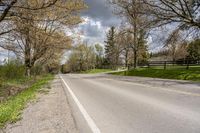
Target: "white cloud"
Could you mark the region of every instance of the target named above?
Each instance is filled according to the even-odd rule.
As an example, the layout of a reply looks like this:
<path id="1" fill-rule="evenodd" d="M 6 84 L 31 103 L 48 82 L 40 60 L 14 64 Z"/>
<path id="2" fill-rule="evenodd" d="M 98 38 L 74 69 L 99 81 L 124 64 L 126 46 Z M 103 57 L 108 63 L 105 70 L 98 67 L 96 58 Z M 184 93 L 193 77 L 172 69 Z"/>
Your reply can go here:
<path id="1" fill-rule="evenodd" d="M 99 21 L 87 16 L 84 16 L 83 19 L 84 20 L 83 23 L 79 24 L 79 26 L 73 30 L 75 31 L 73 35 L 74 37 L 78 37 L 78 40 L 84 41 L 90 44 L 94 44 L 98 43 L 103 44 L 105 39 L 106 31 L 109 28 L 107 27 L 102 25 L 101 21 Z"/>

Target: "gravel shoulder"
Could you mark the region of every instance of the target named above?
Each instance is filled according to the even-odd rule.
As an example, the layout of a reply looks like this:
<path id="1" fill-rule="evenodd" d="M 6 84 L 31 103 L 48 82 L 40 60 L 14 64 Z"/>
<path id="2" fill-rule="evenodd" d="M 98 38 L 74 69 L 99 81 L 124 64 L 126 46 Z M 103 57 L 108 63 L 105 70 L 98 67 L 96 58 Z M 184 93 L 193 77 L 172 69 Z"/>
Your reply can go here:
<path id="1" fill-rule="evenodd" d="M 23 111 L 22 118 L 21 120 L 13 124 L 11 124 L 7 125 L 3 132 L 8 133 L 76 133 L 78 132 L 76 126 L 76 124 L 72 115 L 72 114 L 68 100 L 66 96 L 63 88 L 62 83 L 58 76 L 57 76 L 55 80 L 51 83 L 51 89 L 49 89 L 47 94 L 45 93 L 46 91 L 41 92 L 43 93 L 39 93 L 37 101 L 35 102 L 30 103 L 27 108 Z"/>

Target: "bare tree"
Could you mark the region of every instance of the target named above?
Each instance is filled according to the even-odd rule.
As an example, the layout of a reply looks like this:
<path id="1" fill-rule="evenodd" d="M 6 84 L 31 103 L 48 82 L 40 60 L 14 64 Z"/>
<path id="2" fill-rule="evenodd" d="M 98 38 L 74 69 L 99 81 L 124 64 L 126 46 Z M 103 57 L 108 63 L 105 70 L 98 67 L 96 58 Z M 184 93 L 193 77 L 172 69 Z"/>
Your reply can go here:
<path id="1" fill-rule="evenodd" d="M 169 54 L 168 56 L 172 59 L 173 63 L 174 62 L 178 59 L 185 59 L 188 54 L 187 51 L 187 47 L 188 47 L 187 43 L 184 38 L 184 36 L 182 36 L 180 30 L 178 29 L 176 30 L 174 30 L 169 36 L 165 43 L 165 47 L 167 47 Z"/>
<path id="2" fill-rule="evenodd" d="M 118 43 L 122 44 L 121 45 L 121 53 L 124 57 L 125 65 L 127 68 L 129 64 L 130 65 L 134 63 L 134 59 L 133 61 L 135 55 L 134 54 L 134 50 L 133 52 L 132 45 L 134 44 L 132 44 L 134 40 L 134 37 L 132 33 L 128 32 L 127 33 L 128 29 L 126 28 L 121 28 L 118 34 Z M 139 40 L 139 46 L 137 50 L 138 54 L 137 53 L 138 63 L 143 64 L 147 61 L 148 57 L 148 51 L 145 39 L 144 39 L 140 37 Z"/>
<path id="3" fill-rule="evenodd" d="M 187 27 L 191 27 L 200 28 L 200 1 L 198 0 L 143 0 L 144 4 L 148 6 L 148 11 L 149 15 L 153 15 L 152 16 L 155 20 L 155 21 L 159 22 L 159 25 L 163 25 L 175 22 L 179 23 L 186 26 Z"/>
<path id="4" fill-rule="evenodd" d="M 17 0 L 0 0 L 0 22 L 3 21 L 11 9 L 14 5 L 15 4 L 17 3 Z"/>
<path id="5" fill-rule="evenodd" d="M 169 26 L 174 27 L 170 29 L 172 32 L 178 30 L 187 36 L 188 37 L 184 39 L 193 38 L 195 39 L 200 37 L 200 12 L 200 1 L 198 0 L 143 0 L 144 4 L 147 8 L 147 14 L 152 17 L 152 21 L 156 23 L 155 27 L 165 26 Z M 171 36 L 170 34 L 169 38 Z"/>
<path id="6" fill-rule="evenodd" d="M 9 21 L 10 23 L 10 19 L 14 17 L 17 17 L 21 16 L 21 15 L 19 11 L 20 10 L 26 11 L 24 9 L 33 11 L 45 9 L 50 7 L 58 3 L 60 1 L 58 0 L 48 0 L 44 2 L 45 1 L 31 0 L 24 1 L 22 0 L 0 0 L 0 27 L 3 28 L 2 26 L 5 25 L 5 21 Z M 4 27 L 4 30 L 0 31 L 0 35 L 3 35 L 8 33 L 13 30 L 12 28 L 10 29 L 11 28 L 5 29 Z M 28 8 L 25 3 L 29 3 L 30 6 Z"/>
<path id="7" fill-rule="evenodd" d="M 80 71 L 84 71 L 95 68 L 96 60 L 95 61 L 96 56 L 95 52 L 94 47 L 90 46 L 86 44 L 78 44 L 78 45 L 73 48 L 75 49 L 73 49 L 68 61 L 67 62 L 68 68 L 69 70 L 67 71 L 75 72 Z"/>
<path id="8" fill-rule="evenodd" d="M 3 44 L 2 47 L 13 51 L 18 55 L 22 55 L 25 61 L 26 73 L 29 77 L 31 68 L 33 67 L 35 63 L 42 58 L 43 60 L 47 58 L 46 54 L 51 56 L 55 49 L 67 49 L 64 45 L 69 43 L 69 39 L 64 33 L 63 28 L 75 25 L 81 22 L 81 20 L 78 14 L 79 11 L 85 8 L 84 2 L 78 0 L 76 1 L 63 1 L 58 1 L 52 6 L 33 11 L 34 7 L 44 7 L 44 1 L 33 4 L 32 1 L 20 1 L 22 2 L 17 4 L 23 4 L 23 8 L 18 8 L 16 12 L 21 16 L 16 16 L 10 19 L 15 29 L 10 35 L 13 35 L 13 39 L 12 43 L 8 44 Z M 11 39 L 8 37 L 9 41 Z"/>
<path id="9" fill-rule="evenodd" d="M 147 15 L 149 14 L 146 14 L 146 9 L 147 9 L 146 5 L 144 5 L 142 0 L 111 0 L 111 3 L 115 6 L 116 10 L 115 8 L 116 15 L 117 14 L 121 16 L 126 19 L 128 23 L 131 27 L 126 31 L 133 34 L 133 41 L 131 46 L 133 50 L 134 54 L 134 68 L 136 68 L 138 63 L 138 52 L 141 42 L 145 39 L 148 32 L 151 27 L 153 27 L 153 26 L 155 22 L 151 21 L 153 19 Z"/>
<path id="10" fill-rule="evenodd" d="M 132 53 L 132 47 L 131 47 L 133 40 L 133 35 L 130 33 L 126 31 L 129 29 L 120 29 L 120 30 L 117 37 L 118 38 L 117 41 L 120 45 L 121 43 L 121 53 L 123 57 L 124 55 L 125 66 L 128 67 L 131 63 L 132 65 L 132 61 L 131 58 L 133 57 L 132 55 L 133 51 Z"/>

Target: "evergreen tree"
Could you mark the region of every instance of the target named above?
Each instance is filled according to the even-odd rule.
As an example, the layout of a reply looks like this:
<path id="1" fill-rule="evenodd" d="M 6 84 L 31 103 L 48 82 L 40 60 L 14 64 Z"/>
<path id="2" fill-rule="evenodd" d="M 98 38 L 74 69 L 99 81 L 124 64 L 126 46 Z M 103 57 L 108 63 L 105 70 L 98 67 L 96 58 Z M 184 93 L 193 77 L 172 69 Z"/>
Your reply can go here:
<path id="1" fill-rule="evenodd" d="M 116 34 L 115 27 L 112 26 L 109 30 L 107 34 L 107 40 L 104 42 L 106 43 L 105 48 L 105 60 L 107 64 L 108 65 L 112 65 L 110 66 L 115 67 L 116 63 L 114 56 L 115 58 L 115 45 L 116 43 L 115 38 Z"/>

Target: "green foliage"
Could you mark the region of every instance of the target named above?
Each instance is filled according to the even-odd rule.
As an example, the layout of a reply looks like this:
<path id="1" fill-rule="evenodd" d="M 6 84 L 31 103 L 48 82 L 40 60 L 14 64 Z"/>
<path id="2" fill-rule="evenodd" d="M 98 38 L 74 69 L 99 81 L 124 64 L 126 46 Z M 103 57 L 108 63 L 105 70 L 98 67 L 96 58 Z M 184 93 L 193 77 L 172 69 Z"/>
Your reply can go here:
<path id="1" fill-rule="evenodd" d="M 44 85 L 48 83 L 48 81 L 52 80 L 54 78 L 50 75 L 43 77 L 34 84 L 29 88 L 23 91 L 17 95 L 12 97 L 6 101 L 0 104 L 0 127 L 2 127 L 8 122 L 12 122 L 10 123 L 17 121 L 19 119 L 20 119 L 21 112 L 24 108 L 27 103 L 31 100 L 35 98 L 36 94 L 37 91 Z"/>
<path id="2" fill-rule="evenodd" d="M 198 60 L 200 59 L 200 39 L 198 39 L 194 41 L 189 44 L 188 50 L 189 56 L 191 59 Z"/>
<path id="3" fill-rule="evenodd" d="M 116 48 L 116 39 L 115 41 L 116 37 L 116 32 L 115 27 L 112 26 L 108 32 L 107 36 L 107 40 L 104 42 L 106 43 L 105 48 L 105 58 L 107 59 L 105 59 L 108 64 L 109 65 L 113 65 L 113 68 L 117 63 L 115 56 L 117 55 L 115 55 L 117 51 Z"/>
<path id="4" fill-rule="evenodd" d="M 95 74 L 100 73 L 111 72 L 113 70 L 111 69 L 90 69 L 92 70 L 85 71 L 81 73 L 88 74 Z"/>
<path id="5" fill-rule="evenodd" d="M 103 47 L 99 44 L 95 44 L 95 49 L 98 56 L 103 56 Z"/>
<path id="6" fill-rule="evenodd" d="M 146 41 L 145 43 L 144 38 L 143 40 L 142 38 L 143 42 L 141 41 L 138 52 L 138 62 L 137 63 L 141 65 L 147 64 L 149 58 L 148 47 L 146 44 Z"/>
<path id="7" fill-rule="evenodd" d="M 95 44 L 96 58 L 96 68 L 102 68 L 103 67 L 103 63 L 104 57 L 103 58 L 104 52 L 103 47 L 99 44 Z"/>
<path id="8" fill-rule="evenodd" d="M 9 63 L 4 64 L 6 65 L 0 66 L 0 77 L 3 79 L 16 79 L 24 77 L 25 69 L 25 68 L 22 64 L 15 60 L 11 60 L 13 61 L 9 61 Z"/>
<path id="9" fill-rule="evenodd" d="M 185 80 L 200 81 L 200 67 L 194 67 L 187 70 L 184 68 L 173 68 L 165 70 L 164 69 L 148 68 L 143 68 L 127 71 L 123 72 L 113 73 L 115 75 L 132 76 L 133 76 L 150 77 L 155 78 L 172 79 Z"/>
<path id="10" fill-rule="evenodd" d="M 35 65 L 35 66 L 31 68 L 31 75 L 41 75 L 45 73 L 44 68 L 42 65 Z"/>
<path id="11" fill-rule="evenodd" d="M 70 70 L 70 65 L 68 64 L 64 64 L 62 65 L 61 66 L 60 71 L 64 74 L 69 73 L 71 69 Z"/>
<path id="12" fill-rule="evenodd" d="M 93 69 L 95 67 L 96 61 L 96 56 L 95 52 L 94 47 L 90 46 L 86 44 L 80 44 L 76 46 L 72 52 L 66 65 L 69 65 L 65 68 L 69 69 L 64 71 L 76 72 L 85 71 L 91 69 Z"/>

